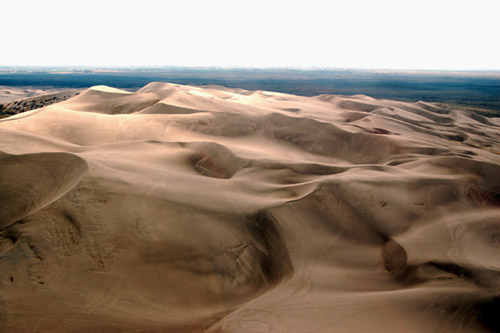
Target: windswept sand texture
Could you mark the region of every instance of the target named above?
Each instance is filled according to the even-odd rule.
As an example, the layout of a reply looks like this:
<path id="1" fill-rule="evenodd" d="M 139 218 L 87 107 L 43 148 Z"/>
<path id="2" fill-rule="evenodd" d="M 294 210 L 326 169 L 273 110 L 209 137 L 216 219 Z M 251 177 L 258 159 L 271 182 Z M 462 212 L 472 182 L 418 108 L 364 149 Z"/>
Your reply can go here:
<path id="1" fill-rule="evenodd" d="M 0 324 L 3 331 L 18 332 L 459 332 L 498 330 L 500 279 L 500 119 L 482 117 L 444 105 L 377 100 L 364 96 L 331 96 L 303 97 L 271 92 L 152 83 L 134 93 L 102 86 L 94 87 L 69 100 L 0 120 L 0 237 Z"/>

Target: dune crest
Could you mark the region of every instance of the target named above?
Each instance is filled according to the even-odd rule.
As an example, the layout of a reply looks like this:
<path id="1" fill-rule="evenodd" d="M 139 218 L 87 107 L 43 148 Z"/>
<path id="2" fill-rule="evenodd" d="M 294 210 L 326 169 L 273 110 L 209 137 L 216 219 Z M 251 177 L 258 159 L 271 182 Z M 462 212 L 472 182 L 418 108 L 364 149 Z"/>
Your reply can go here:
<path id="1" fill-rule="evenodd" d="M 71 99 L 0 120 L 0 241 L 0 321 L 6 331 L 96 332 L 155 331 L 176 332 L 391 332 L 480 331 L 499 330 L 494 316 L 498 308 L 500 273 L 500 121 L 442 104 L 377 100 L 364 95 L 348 96 L 323 95 L 312 97 L 211 86 L 200 87 L 154 82 L 133 93 L 103 86 L 89 88 Z"/>

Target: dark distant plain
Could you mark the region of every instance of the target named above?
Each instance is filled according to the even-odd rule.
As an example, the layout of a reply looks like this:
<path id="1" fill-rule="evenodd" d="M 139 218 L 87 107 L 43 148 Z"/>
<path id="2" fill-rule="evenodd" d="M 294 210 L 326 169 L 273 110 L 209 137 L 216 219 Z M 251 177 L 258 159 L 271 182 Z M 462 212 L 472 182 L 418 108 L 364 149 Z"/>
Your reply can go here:
<path id="1" fill-rule="evenodd" d="M 215 85 L 252 90 L 266 90 L 306 96 L 325 94 L 348 95 L 361 94 L 376 98 L 383 98 L 407 101 L 423 101 L 445 103 L 461 106 L 488 116 L 500 116 L 500 71 L 410 71 L 376 70 L 326 69 L 303 69 L 193 68 L 173 67 L 159 68 L 139 67 L 123 68 L 88 68 L 10 67 L 0 67 L 0 86 L 19 86 L 73 88 L 84 88 L 96 85 L 106 85 L 118 88 L 134 90 L 154 81 L 193 85 Z"/>

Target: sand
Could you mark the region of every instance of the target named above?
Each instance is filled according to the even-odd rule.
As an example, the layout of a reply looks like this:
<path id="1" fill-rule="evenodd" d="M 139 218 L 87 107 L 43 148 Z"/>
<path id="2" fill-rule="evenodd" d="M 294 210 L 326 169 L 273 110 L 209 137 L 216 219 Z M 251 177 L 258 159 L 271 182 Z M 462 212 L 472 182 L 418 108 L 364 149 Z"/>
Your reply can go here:
<path id="1" fill-rule="evenodd" d="M 497 316 L 500 287 L 500 122 L 443 104 L 378 100 L 362 95 L 305 97 L 262 91 L 152 83 L 134 93 L 103 86 L 93 87 L 70 99 L 0 120 L 0 329 L 10 332 L 484 332 L 498 330 Z"/>
<path id="2" fill-rule="evenodd" d="M 82 89 L 63 90 L 54 88 L 32 88 L 28 87 L 24 88 L 0 86 L 0 119 L 13 115 L 40 108 L 66 100 L 78 94 Z"/>
<path id="3" fill-rule="evenodd" d="M 4 86 L 0 86 L 0 104 L 7 104 L 13 101 L 24 99 L 28 99 L 32 97 L 39 97 L 44 95 L 53 94 L 55 95 L 59 93 L 64 91 L 66 93 L 69 91 L 79 91 L 82 89 L 69 89 L 49 87 L 18 87 Z"/>

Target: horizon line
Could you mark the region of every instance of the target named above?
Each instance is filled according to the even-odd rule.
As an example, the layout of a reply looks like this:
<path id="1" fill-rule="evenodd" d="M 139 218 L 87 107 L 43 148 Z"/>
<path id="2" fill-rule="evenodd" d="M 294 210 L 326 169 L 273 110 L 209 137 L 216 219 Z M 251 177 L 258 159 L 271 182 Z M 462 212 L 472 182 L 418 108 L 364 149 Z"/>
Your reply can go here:
<path id="1" fill-rule="evenodd" d="M 0 68 L 27 68 L 34 69 L 38 68 L 49 69 L 140 69 L 144 68 L 149 69 L 190 69 L 207 70 L 211 69 L 226 70 L 305 70 L 326 70 L 367 71 L 389 71 L 412 72 L 500 72 L 500 69 L 447 69 L 425 68 L 392 68 L 376 67 L 372 68 L 364 67 L 341 67 L 319 66 L 234 66 L 199 66 L 177 65 L 4 65 L 0 64 Z"/>

